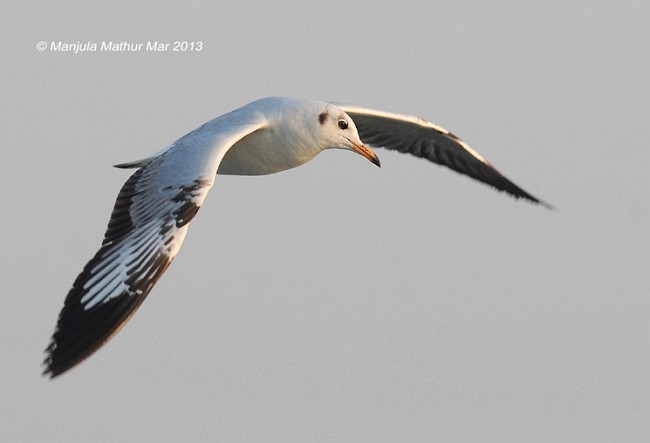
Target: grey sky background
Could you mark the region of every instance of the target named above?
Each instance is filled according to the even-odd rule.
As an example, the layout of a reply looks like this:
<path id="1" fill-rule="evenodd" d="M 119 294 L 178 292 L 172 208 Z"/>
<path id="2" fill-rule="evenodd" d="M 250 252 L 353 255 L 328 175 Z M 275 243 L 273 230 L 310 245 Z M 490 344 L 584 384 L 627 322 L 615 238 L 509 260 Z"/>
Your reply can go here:
<path id="1" fill-rule="evenodd" d="M 2 2 L 2 132 L 0 173 L 2 212 L 0 343 L 0 441 L 414 441 L 641 442 L 650 438 L 650 305 L 649 52 L 648 2 L 216 2 L 193 3 Z M 134 317 L 112 341 L 83 364 L 53 382 L 40 376 L 40 364 L 67 291 L 99 246 L 118 190 L 130 174 L 110 165 L 147 156 L 211 118 L 263 96 L 284 95 L 341 101 L 424 117 L 456 133 L 522 188 L 560 208 L 558 213 L 515 200 L 453 172 L 421 160 L 380 150 L 381 170 L 349 152 L 326 152 L 301 168 L 266 177 L 220 177 L 190 229 L 179 256 Z M 36 51 L 37 42 L 203 41 L 199 53 L 58 53 Z"/>

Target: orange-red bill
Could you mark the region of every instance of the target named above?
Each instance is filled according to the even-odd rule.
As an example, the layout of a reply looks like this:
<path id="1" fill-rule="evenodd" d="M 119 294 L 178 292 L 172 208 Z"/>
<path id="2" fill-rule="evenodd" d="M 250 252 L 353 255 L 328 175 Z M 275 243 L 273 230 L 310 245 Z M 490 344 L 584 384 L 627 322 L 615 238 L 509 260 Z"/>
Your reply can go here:
<path id="1" fill-rule="evenodd" d="M 380 168 L 380 161 L 378 157 L 371 149 L 364 145 L 359 146 L 354 143 L 352 143 L 354 151 L 367 159 Z"/>

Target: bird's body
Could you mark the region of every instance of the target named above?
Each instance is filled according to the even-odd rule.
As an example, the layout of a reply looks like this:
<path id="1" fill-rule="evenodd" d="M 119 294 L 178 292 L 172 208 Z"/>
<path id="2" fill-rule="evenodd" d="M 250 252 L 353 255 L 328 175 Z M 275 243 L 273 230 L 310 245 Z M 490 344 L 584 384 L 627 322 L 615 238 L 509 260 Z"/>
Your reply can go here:
<path id="1" fill-rule="evenodd" d="M 255 101 L 225 115 L 229 121 L 242 118 L 246 119 L 252 114 L 260 113 L 260 118 L 266 121 L 265 130 L 259 130 L 242 139 L 230 148 L 218 168 L 218 173 L 226 175 L 264 175 L 279 172 L 299 166 L 310 160 L 323 150 L 331 147 L 313 142 L 309 144 L 306 140 L 313 140 L 320 124 L 317 120 L 307 122 L 303 125 L 285 124 L 292 122 L 292 115 L 313 114 L 329 106 L 325 103 L 289 98 L 281 98 L 273 97 Z M 218 116 L 214 121 L 223 118 Z M 283 106 L 276 106 L 279 102 Z"/>
<path id="2" fill-rule="evenodd" d="M 371 145 L 410 153 L 446 166 L 521 198 L 544 204 L 508 180 L 467 145 L 451 133 L 425 120 L 358 107 L 285 97 L 271 97 L 256 101 L 209 121 L 176 141 L 158 154 L 142 160 L 115 165 L 122 168 L 138 168 L 123 186 L 117 198 L 101 248 L 77 278 L 67 297 L 47 352 L 45 372 L 54 377 L 74 366 L 101 346 L 127 322 L 175 257 L 187 232 L 188 224 L 196 214 L 214 183 L 217 174 L 260 175 L 283 171 L 305 163 L 324 150 L 334 148 L 354 151 L 379 166 L 379 159 L 361 140 Z"/>

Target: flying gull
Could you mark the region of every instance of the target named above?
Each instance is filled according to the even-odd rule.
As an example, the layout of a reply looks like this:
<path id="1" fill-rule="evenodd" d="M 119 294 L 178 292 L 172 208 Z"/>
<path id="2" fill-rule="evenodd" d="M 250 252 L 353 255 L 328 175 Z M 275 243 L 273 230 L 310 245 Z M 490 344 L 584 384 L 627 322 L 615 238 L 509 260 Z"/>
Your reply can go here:
<path id="1" fill-rule="evenodd" d="M 271 97 L 258 100 L 211 120 L 182 137 L 154 156 L 141 160 L 115 165 L 119 168 L 137 168 L 119 192 L 101 247 L 77 278 L 67 296 L 46 354 L 44 374 L 55 377 L 75 366 L 108 341 L 132 316 L 177 254 L 193 219 L 213 185 L 217 174 L 244 175 L 261 175 L 279 172 L 304 164 L 322 151 L 333 148 L 356 152 L 380 167 L 379 159 L 369 146 L 408 153 L 445 166 L 514 196 L 551 208 L 551 206 L 523 190 L 500 173 L 480 155 L 452 133 L 423 119 L 354 106 L 286 97 Z"/>

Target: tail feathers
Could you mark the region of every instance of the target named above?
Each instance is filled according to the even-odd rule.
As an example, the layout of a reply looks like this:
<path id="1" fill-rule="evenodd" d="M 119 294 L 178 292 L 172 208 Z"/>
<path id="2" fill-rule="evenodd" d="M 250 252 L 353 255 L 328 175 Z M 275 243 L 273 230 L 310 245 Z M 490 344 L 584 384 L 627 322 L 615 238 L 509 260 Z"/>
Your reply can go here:
<path id="1" fill-rule="evenodd" d="M 158 152 L 149 157 L 143 159 L 122 163 L 114 165 L 114 167 L 119 168 L 126 169 L 139 168 L 147 164 L 161 156 L 171 149 L 175 144 L 171 144 Z"/>
<path id="2" fill-rule="evenodd" d="M 114 165 L 114 167 L 124 169 L 140 168 L 153 160 L 158 157 L 157 154 L 156 156 L 150 157 L 144 159 L 127 162 Z"/>

